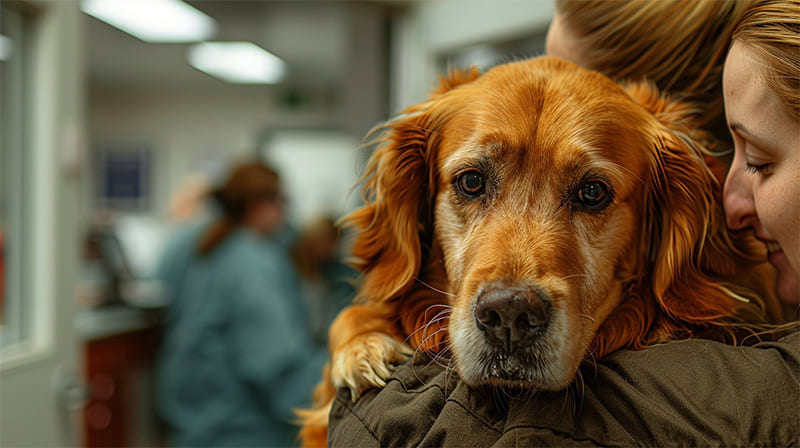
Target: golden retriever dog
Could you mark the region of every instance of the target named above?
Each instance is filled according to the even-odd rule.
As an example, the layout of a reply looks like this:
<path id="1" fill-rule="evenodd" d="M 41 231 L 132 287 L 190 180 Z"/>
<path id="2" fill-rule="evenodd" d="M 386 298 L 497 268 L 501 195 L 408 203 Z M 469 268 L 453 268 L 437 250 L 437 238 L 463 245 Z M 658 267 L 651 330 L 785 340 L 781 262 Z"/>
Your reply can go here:
<path id="1" fill-rule="evenodd" d="M 770 273 L 754 267 L 764 259 L 764 250 L 728 232 L 718 195 L 720 187 L 703 160 L 691 105 L 666 99 L 645 82 L 622 87 L 599 74 L 555 58 L 544 57 L 498 66 L 481 75 L 474 71 L 453 74 L 426 100 L 385 125 L 365 174 L 365 205 L 345 219 L 356 232 L 352 252 L 363 276 L 356 303 L 342 312 L 330 329 L 331 361 L 315 394 L 315 410 L 300 411 L 304 446 L 326 445 L 328 411 L 336 387 L 350 388 L 354 400 L 366 389 L 384 385 L 393 365 L 414 351 L 422 351 L 452 367 L 466 384 L 558 391 L 573 382 L 581 362 L 624 348 L 639 349 L 671 339 L 702 337 L 731 342 L 781 313 L 773 296 L 764 292 L 771 283 Z"/>

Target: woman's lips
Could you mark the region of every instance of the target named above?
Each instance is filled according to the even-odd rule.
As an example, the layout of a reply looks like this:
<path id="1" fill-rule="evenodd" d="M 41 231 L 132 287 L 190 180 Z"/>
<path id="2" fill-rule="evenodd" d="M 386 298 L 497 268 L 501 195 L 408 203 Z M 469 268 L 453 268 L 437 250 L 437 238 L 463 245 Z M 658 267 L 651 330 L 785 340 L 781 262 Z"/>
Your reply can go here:
<path id="1" fill-rule="evenodd" d="M 770 263 L 776 266 L 780 264 L 784 260 L 785 256 L 783 251 L 781 247 L 777 242 L 773 241 L 764 241 L 767 251 L 767 258 Z"/>

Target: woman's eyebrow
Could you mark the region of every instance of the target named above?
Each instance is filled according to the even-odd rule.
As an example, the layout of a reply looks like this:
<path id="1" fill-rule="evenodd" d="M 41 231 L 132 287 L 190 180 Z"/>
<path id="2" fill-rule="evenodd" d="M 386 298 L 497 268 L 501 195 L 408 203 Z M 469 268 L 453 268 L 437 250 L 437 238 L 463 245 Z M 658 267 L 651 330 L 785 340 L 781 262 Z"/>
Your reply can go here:
<path id="1" fill-rule="evenodd" d="M 739 123 L 731 123 L 729 126 L 730 129 L 738 134 L 743 136 L 758 147 L 764 149 L 768 149 L 769 147 L 766 142 L 751 132 L 743 125 Z"/>

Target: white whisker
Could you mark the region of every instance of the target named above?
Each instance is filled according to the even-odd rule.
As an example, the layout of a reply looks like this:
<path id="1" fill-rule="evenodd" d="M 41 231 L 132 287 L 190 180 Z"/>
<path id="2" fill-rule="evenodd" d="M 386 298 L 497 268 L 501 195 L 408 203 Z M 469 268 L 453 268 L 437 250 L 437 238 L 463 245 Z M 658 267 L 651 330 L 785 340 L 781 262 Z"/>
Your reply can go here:
<path id="1" fill-rule="evenodd" d="M 428 326 L 427 322 L 426 324 L 416 329 L 411 333 L 407 336 L 404 342 L 408 343 L 413 336 L 420 332 L 424 331 Z"/>
<path id="2" fill-rule="evenodd" d="M 423 339 L 422 343 L 424 343 L 432 337 L 438 333 L 444 330 L 445 331 L 447 330 L 448 326 L 442 326 L 436 329 L 436 331 L 431 334 L 428 334 L 427 331 L 434 322 L 433 321 L 426 324 L 423 329 Z M 443 320 L 445 319 L 440 319 Z"/>
<path id="3" fill-rule="evenodd" d="M 436 292 L 452 297 L 456 297 L 456 295 L 436 288 L 425 282 L 416 276 L 415 279 L 417 281 L 424 286 Z"/>
<path id="4" fill-rule="evenodd" d="M 432 333 L 426 336 L 421 342 L 420 346 L 425 344 L 427 342 L 433 338 L 438 334 L 447 331 L 447 327 L 443 327 Z"/>
<path id="5" fill-rule="evenodd" d="M 446 369 L 450 369 L 452 367 L 450 366 L 452 359 L 449 355 L 449 348 L 444 348 L 441 352 L 433 354 L 431 358 L 431 362 L 435 363 L 441 367 Z"/>
<path id="6" fill-rule="evenodd" d="M 447 304 L 432 304 L 434 305 L 430 305 L 426 310 L 427 311 L 432 309 L 433 308 L 441 307 L 444 308 L 452 308 L 452 306 Z"/>
<path id="7" fill-rule="evenodd" d="M 412 337 L 418 333 L 422 332 L 423 336 L 423 343 L 428 340 L 428 336 L 426 332 L 430 327 L 432 325 L 449 319 L 451 307 L 447 306 L 445 307 L 447 308 L 439 312 L 430 320 L 426 320 L 425 324 L 416 329 L 410 334 L 409 334 L 405 340 L 406 343 L 409 342 Z M 436 306 L 436 305 L 427 308 L 429 309 Z M 436 331 L 441 331 L 441 328 Z M 446 329 L 448 327 L 442 327 Z"/>
<path id="8" fill-rule="evenodd" d="M 454 308 L 455 307 L 448 306 L 448 307 L 442 310 L 433 317 L 436 318 L 444 316 L 448 316 L 449 317 L 451 315 Z"/>
<path id="9" fill-rule="evenodd" d="M 440 317 L 435 319 L 429 320 L 423 328 L 423 329 L 428 327 L 434 324 L 445 321 L 449 319 L 449 316 L 442 316 Z"/>
<path id="10" fill-rule="evenodd" d="M 450 351 L 448 346 L 445 346 L 440 352 L 436 353 L 432 353 L 425 351 L 431 357 L 431 361 L 444 368 L 449 368 L 450 358 L 445 354 Z M 435 332 L 430 335 L 428 335 L 415 347 L 414 352 L 412 356 L 415 357 L 424 350 L 422 349 L 426 342 L 442 331 L 447 331 L 447 327 L 442 327 Z M 446 365 L 441 362 L 443 359 L 446 360 L 448 365 Z"/>
<path id="11" fill-rule="evenodd" d="M 587 274 L 572 274 L 574 275 L 570 275 L 560 278 L 563 280 L 565 280 L 570 278 L 583 277 L 587 277 L 585 278 L 591 277 Z"/>

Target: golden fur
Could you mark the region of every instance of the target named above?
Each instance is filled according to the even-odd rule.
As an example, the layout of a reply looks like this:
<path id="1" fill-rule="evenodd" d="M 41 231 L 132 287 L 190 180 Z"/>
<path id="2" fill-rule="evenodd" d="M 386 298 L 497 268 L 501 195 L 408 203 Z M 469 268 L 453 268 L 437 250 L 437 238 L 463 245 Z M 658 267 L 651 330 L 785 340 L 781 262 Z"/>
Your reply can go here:
<path id="1" fill-rule="evenodd" d="M 428 99 L 385 125 L 365 176 L 365 204 L 346 219 L 357 232 L 353 252 L 363 277 L 356 304 L 343 311 L 330 330 L 331 363 L 315 395 L 315 409 L 301 412 L 303 444 L 307 446 L 326 445 L 328 412 L 336 387 L 348 387 L 354 399 L 365 389 L 382 386 L 391 373 L 390 365 L 403 360 L 411 348 L 448 360 L 466 384 L 558 390 L 573 382 L 580 363 L 590 357 L 599 358 L 619 348 L 641 348 L 670 339 L 704 337 L 732 342 L 742 330 L 753 329 L 781 311 L 760 287 L 770 284 L 770 271 L 755 267 L 764 256 L 747 240 L 738 240 L 726 231 L 716 183 L 696 146 L 692 107 L 667 100 L 646 83 L 621 87 L 601 75 L 555 58 L 540 58 L 498 66 L 480 77 L 476 71 L 451 74 Z M 477 325 L 476 300 L 495 291 L 521 291 L 546 307 L 547 323 L 536 330 L 533 340 L 503 353 Z"/>

